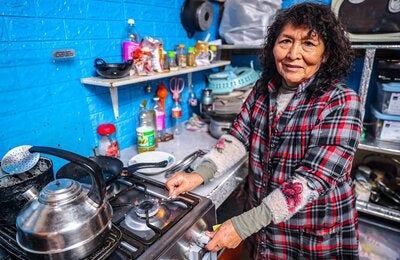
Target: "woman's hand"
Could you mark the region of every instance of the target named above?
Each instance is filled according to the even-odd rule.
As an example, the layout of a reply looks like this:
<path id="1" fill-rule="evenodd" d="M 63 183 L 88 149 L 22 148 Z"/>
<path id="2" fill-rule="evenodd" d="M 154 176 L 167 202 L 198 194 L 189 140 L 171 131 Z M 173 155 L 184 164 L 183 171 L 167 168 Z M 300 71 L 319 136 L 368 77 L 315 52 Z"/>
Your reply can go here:
<path id="1" fill-rule="evenodd" d="M 176 172 L 171 178 L 167 180 L 166 184 L 166 188 L 169 190 L 169 197 L 172 198 L 176 198 L 179 194 L 188 192 L 199 186 L 199 185 L 203 183 L 203 179 L 198 173 L 194 172 L 190 173 L 180 172 Z"/>
<path id="2" fill-rule="evenodd" d="M 239 235 L 234 228 L 231 220 L 230 219 L 226 221 L 214 232 L 206 232 L 206 233 L 211 239 L 205 248 L 210 251 L 211 251 L 215 252 L 220 250 L 223 248 L 235 248 L 239 245 L 242 240 Z"/>

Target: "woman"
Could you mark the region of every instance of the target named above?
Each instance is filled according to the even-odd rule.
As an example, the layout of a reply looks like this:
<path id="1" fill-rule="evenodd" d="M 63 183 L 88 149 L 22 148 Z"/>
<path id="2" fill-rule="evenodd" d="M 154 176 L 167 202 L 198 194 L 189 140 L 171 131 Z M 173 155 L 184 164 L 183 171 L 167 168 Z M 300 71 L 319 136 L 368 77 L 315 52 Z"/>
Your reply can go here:
<path id="1" fill-rule="evenodd" d="M 179 172 L 166 182 L 170 197 L 175 197 L 180 193 L 189 191 L 212 178 L 221 175 L 248 152 L 249 162 L 247 211 L 224 222 L 217 231 L 208 233 L 212 239 L 206 246 L 207 250 L 216 251 L 224 248 L 234 248 L 244 239 L 253 259 L 283 259 L 300 258 L 323 259 L 352 259 L 358 257 L 357 216 L 350 172 L 353 159 L 360 137 L 362 128 L 360 99 L 354 91 L 346 87 L 341 80 L 349 74 L 353 58 L 351 47 L 342 27 L 328 6 L 311 3 L 303 3 L 279 12 L 268 31 L 261 61 L 265 68 L 262 76 L 243 105 L 241 111 L 228 133 L 220 138 L 218 147 L 211 150 L 193 174 Z"/>

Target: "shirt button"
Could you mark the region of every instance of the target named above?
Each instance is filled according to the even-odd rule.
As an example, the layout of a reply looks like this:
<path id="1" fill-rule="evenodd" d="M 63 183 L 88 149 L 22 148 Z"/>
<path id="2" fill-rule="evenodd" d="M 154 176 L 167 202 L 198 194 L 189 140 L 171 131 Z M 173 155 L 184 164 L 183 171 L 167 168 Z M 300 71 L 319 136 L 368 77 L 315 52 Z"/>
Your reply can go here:
<path id="1" fill-rule="evenodd" d="M 276 134 L 278 131 L 277 129 L 274 129 L 273 132 L 274 133 Z"/>
<path id="2" fill-rule="evenodd" d="M 266 187 L 266 183 L 263 183 L 262 186 L 265 187 Z"/>

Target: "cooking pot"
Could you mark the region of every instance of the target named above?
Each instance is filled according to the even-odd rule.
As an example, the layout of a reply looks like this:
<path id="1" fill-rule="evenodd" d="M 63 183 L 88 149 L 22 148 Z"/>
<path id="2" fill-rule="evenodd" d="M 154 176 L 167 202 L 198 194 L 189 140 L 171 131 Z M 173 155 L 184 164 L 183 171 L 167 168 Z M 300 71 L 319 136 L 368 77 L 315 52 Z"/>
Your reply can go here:
<path id="1" fill-rule="evenodd" d="M 106 63 L 103 59 L 99 58 L 96 58 L 94 62 L 94 66 L 96 69 L 96 71 L 100 76 L 111 79 L 122 78 L 128 76 L 133 63 L 133 60 L 129 60 L 123 63 Z"/>
<path id="2" fill-rule="evenodd" d="M 44 187 L 48 183 L 53 180 L 54 180 L 53 165 L 51 160 L 43 157 L 40 157 L 36 165 L 28 171 L 20 174 L 10 175 L 4 175 L 0 180 L 0 221 L 0 225 L 15 225 L 16 218 L 18 213 L 29 200 L 29 194 L 36 193 Z"/>
<path id="3" fill-rule="evenodd" d="M 168 161 L 166 160 L 155 163 L 138 163 L 131 165 L 127 167 L 123 167 L 123 162 L 117 158 L 108 156 L 95 156 L 89 158 L 98 164 L 102 170 L 104 179 L 107 185 L 113 181 L 113 180 L 119 176 L 124 175 L 134 174 L 137 170 L 147 168 L 162 168 L 168 166 Z M 84 167 L 72 162 L 65 165 L 58 170 L 56 176 L 58 178 L 70 178 L 78 181 L 81 183 L 91 184 L 90 174 L 88 170 Z"/>
<path id="4" fill-rule="evenodd" d="M 213 9 L 211 3 L 205 0 L 186 0 L 183 5 L 181 11 L 181 22 L 183 26 L 187 32 L 188 37 L 191 38 L 194 36 L 194 32 L 199 31 L 204 31 L 210 28 L 212 24 L 214 14 Z"/>
<path id="5" fill-rule="evenodd" d="M 67 151 L 55 148 L 34 146 L 29 149 L 31 153 L 36 152 L 50 154 L 68 160 L 86 168 L 90 174 L 93 184 L 88 188 L 83 186 L 77 181 L 70 179 L 57 179 L 49 183 L 40 191 L 39 196 L 28 202 L 18 215 L 16 220 L 17 236 L 16 240 L 19 246 L 33 257 L 43 259 L 80 259 L 86 257 L 102 244 L 109 233 L 112 223 L 112 209 L 109 203 L 105 199 L 105 185 L 102 175 L 101 169 L 97 163 L 89 159 Z"/>
<path id="6" fill-rule="evenodd" d="M 238 114 L 232 113 L 225 113 L 227 114 L 221 113 L 217 113 L 214 111 L 210 111 L 206 114 L 208 114 L 210 118 L 210 124 L 209 128 L 210 134 L 214 137 L 218 139 L 219 138 L 229 130 L 233 122 L 237 115 Z"/>

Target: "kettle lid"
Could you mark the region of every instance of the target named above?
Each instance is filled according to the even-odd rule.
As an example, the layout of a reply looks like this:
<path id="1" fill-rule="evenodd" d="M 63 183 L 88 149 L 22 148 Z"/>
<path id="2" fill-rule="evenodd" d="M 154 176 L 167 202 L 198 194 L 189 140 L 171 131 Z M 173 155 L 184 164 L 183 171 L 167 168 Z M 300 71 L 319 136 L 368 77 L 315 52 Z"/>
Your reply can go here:
<path id="1" fill-rule="evenodd" d="M 61 178 L 63 179 L 57 179 L 47 184 L 41 191 L 39 195 L 39 201 L 45 204 L 61 202 L 67 202 L 77 197 L 82 191 L 82 187 L 80 183 L 74 180 Z"/>

